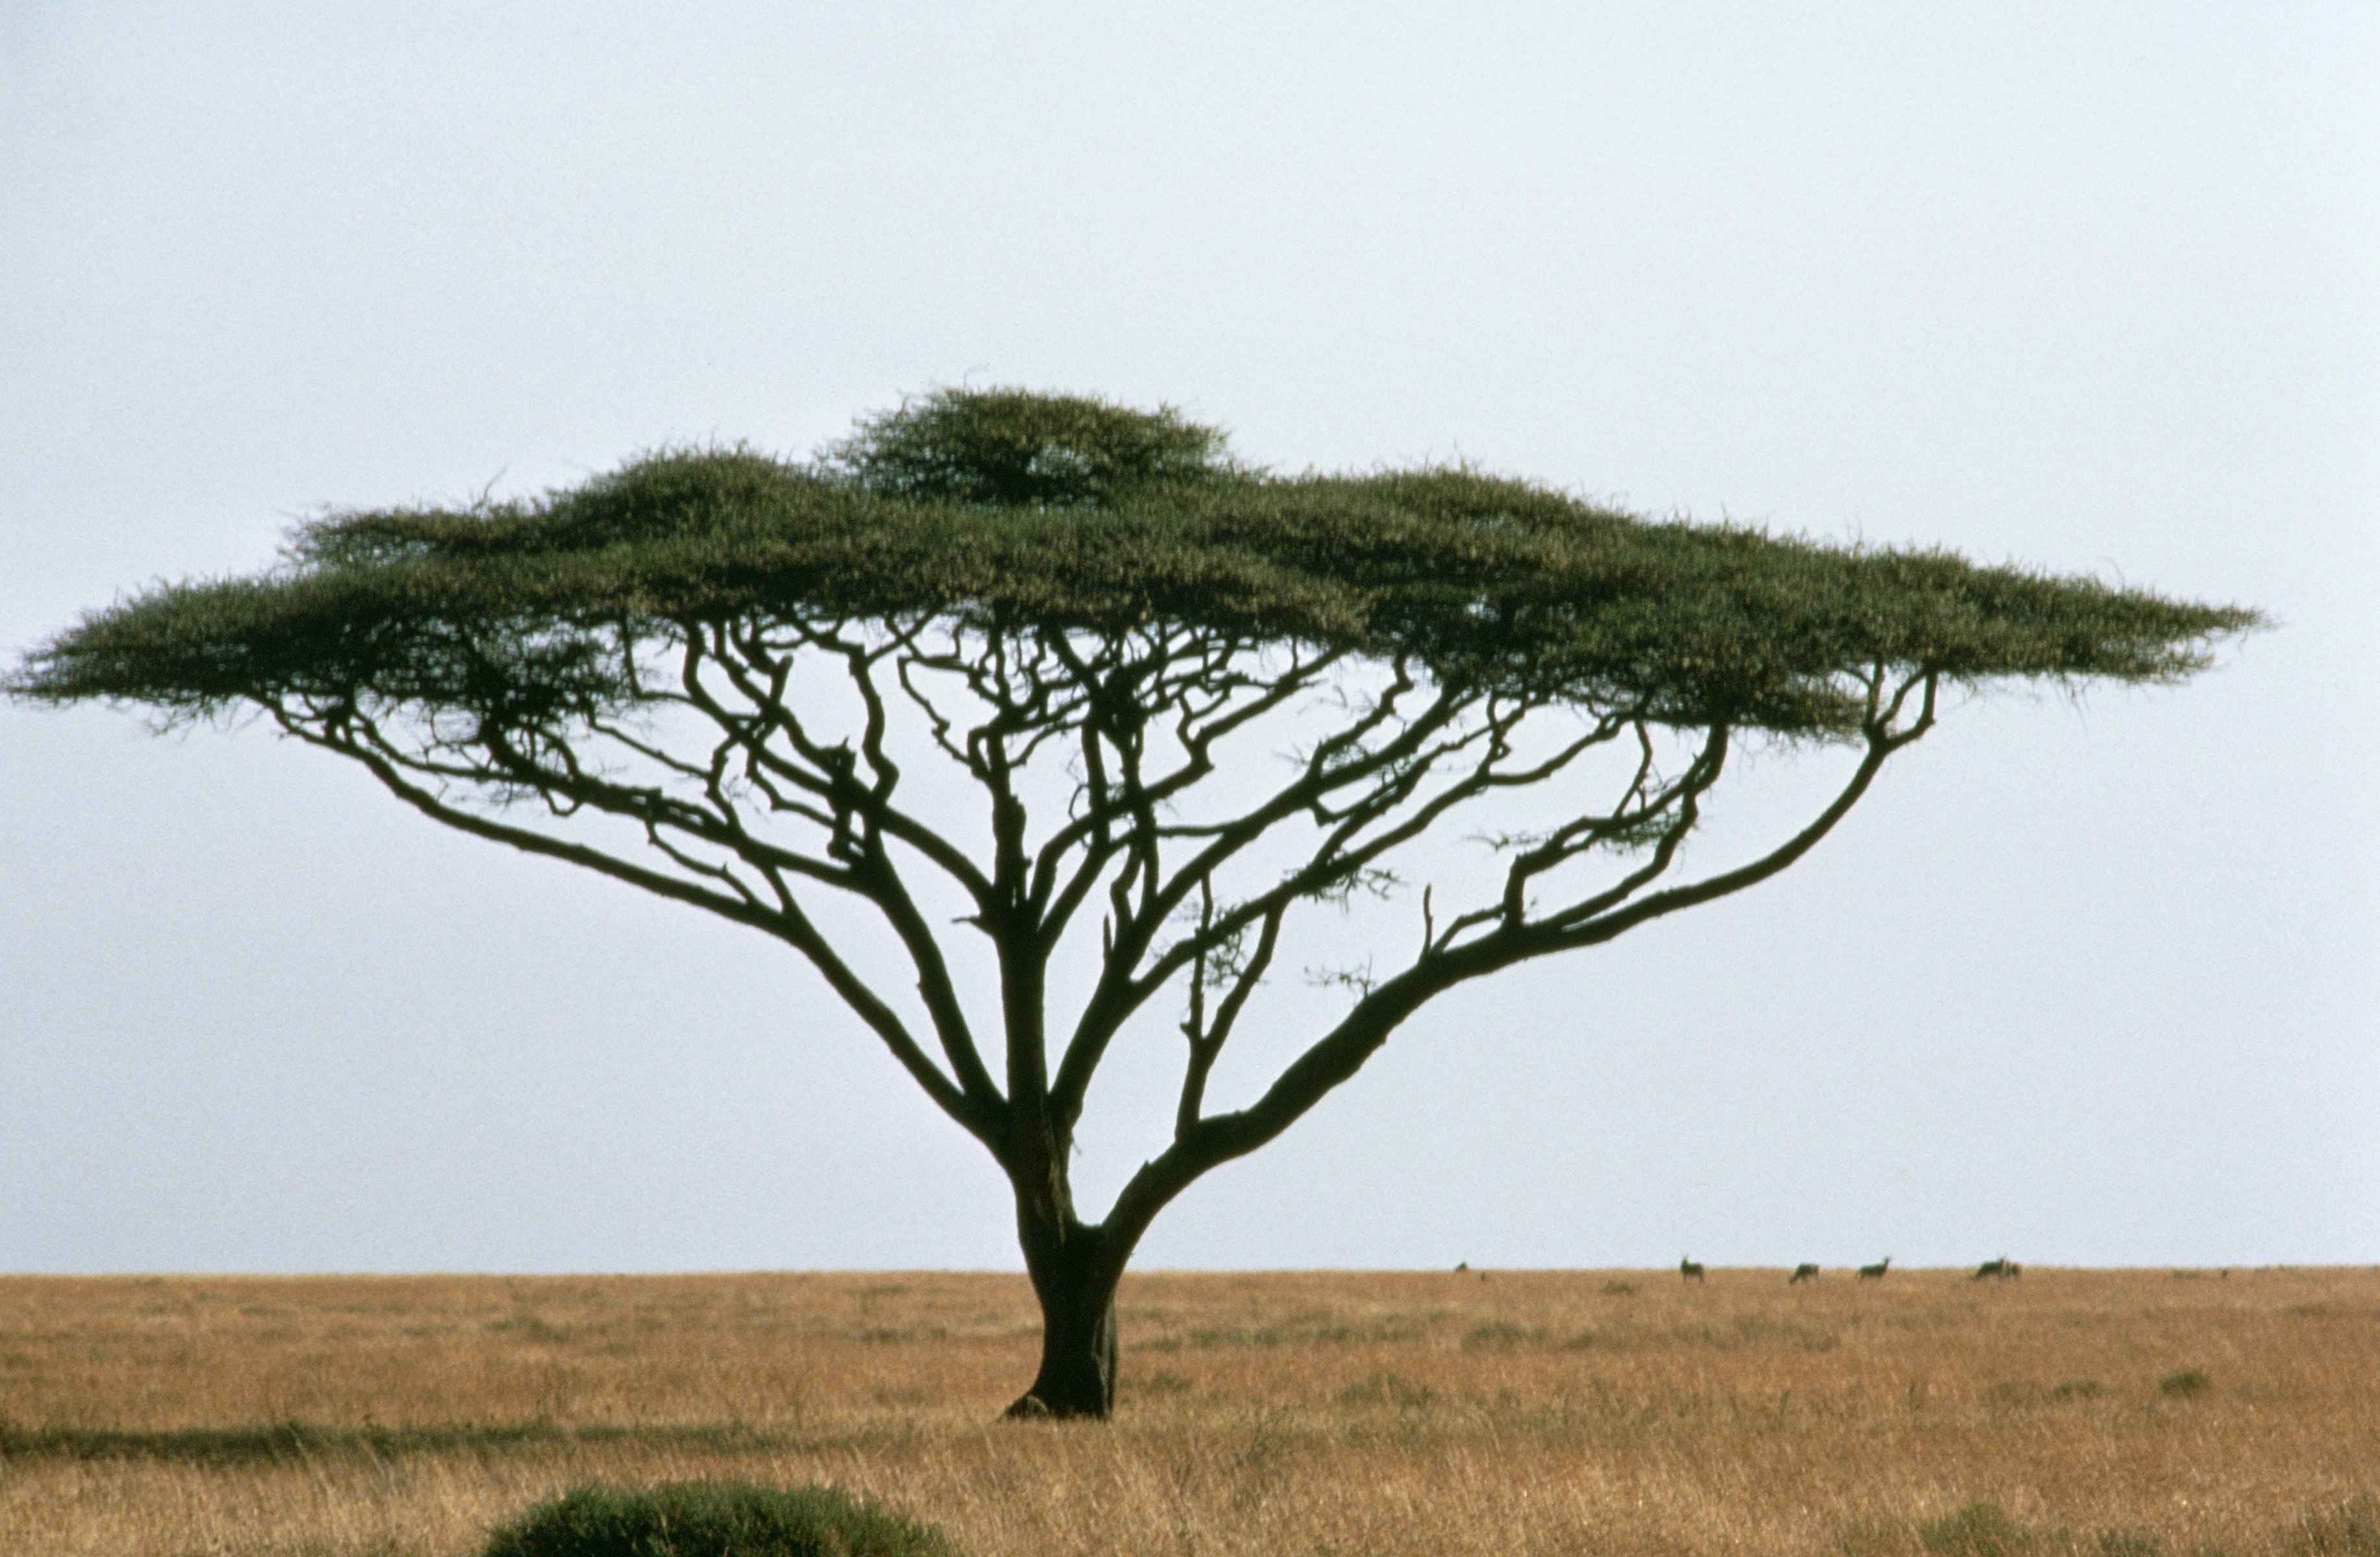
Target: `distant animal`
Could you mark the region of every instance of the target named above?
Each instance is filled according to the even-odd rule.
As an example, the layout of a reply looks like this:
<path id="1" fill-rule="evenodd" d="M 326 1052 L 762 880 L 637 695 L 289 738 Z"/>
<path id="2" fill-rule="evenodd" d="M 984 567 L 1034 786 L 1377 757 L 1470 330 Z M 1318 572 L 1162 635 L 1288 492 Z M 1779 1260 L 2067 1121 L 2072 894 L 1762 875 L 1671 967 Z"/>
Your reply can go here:
<path id="1" fill-rule="evenodd" d="M 1789 1284 L 1797 1284 L 1806 1280 L 1814 1281 L 1819 1278 L 1820 1269 L 1818 1265 L 1807 1262 L 1797 1265 L 1789 1280 Z"/>
<path id="2" fill-rule="evenodd" d="M 2022 1274 L 2022 1265 L 2002 1256 L 1996 1259 L 1986 1261 L 1980 1265 L 1971 1279 L 1979 1280 L 1988 1278 L 2001 1280 L 2019 1279 Z"/>
<path id="3" fill-rule="evenodd" d="M 1682 1280 L 1702 1283 L 1705 1279 L 1705 1268 L 1703 1264 L 1692 1260 L 1682 1256 L 1679 1269 Z"/>
<path id="4" fill-rule="evenodd" d="M 1860 1266 L 1858 1275 L 1861 1280 L 1882 1280 L 1886 1274 L 1892 1258 L 1888 1256 L 1876 1264 Z"/>

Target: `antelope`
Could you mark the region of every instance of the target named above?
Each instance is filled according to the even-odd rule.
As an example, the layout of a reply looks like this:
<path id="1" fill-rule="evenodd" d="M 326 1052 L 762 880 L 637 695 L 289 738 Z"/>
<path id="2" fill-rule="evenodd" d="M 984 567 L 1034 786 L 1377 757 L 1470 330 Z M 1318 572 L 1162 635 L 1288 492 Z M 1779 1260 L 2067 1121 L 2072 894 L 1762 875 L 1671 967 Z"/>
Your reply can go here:
<path id="1" fill-rule="evenodd" d="M 1807 1262 L 1797 1265 L 1789 1280 L 1789 1285 L 1797 1284 L 1806 1280 L 1814 1281 L 1819 1278 L 1820 1269 L 1818 1265 Z"/>
<path id="2" fill-rule="evenodd" d="M 1888 1256 L 1876 1264 L 1861 1266 L 1858 1271 L 1858 1275 L 1861 1280 L 1882 1280 L 1886 1274 L 1892 1257 Z"/>
<path id="3" fill-rule="evenodd" d="M 1679 1269 L 1682 1280 L 1702 1283 L 1705 1279 L 1705 1266 L 1682 1256 Z"/>

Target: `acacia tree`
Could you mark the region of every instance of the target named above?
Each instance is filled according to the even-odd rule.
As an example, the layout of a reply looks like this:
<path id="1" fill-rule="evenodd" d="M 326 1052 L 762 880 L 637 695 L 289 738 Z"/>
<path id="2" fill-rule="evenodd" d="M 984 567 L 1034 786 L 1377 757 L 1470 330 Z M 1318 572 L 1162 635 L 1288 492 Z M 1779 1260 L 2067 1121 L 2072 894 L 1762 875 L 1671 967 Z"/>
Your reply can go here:
<path id="1" fill-rule="evenodd" d="M 1170 412 L 1004 390 L 939 392 L 877 417 L 807 464 L 732 449 L 666 452 L 539 501 L 333 514 L 300 526 L 282 566 L 259 578 L 164 586 L 87 617 L 30 655 L 6 684 L 20 699 L 131 702 L 173 724 L 255 710 L 297 739 L 352 760 L 420 814 L 466 833 L 589 870 L 766 934 L 799 953 L 941 1111 L 985 1147 L 1013 1187 L 1018 1237 L 1045 1321 L 1039 1371 L 1011 1414 L 1106 1417 L 1115 1399 L 1117 1280 L 1153 1218 L 1201 1175 L 1272 1140 L 1352 1077 L 1421 1006 L 1458 985 L 1748 888 L 1803 857 L 1935 722 L 1946 690 L 2016 677 L 2179 681 L 2256 614 L 1922 552 L 1828 546 L 1738 529 L 1653 523 L 1464 468 L 1281 479 L 1232 462 L 1219 432 Z M 1229 1108 L 1208 1099 L 1219 1060 L 1316 906 L 1392 898 L 1404 923 L 1390 965 L 1337 969 L 1332 1015 L 1290 1037 L 1294 1057 Z M 1687 871 L 1685 841 L 1739 747 L 1774 738 L 1849 748 L 1842 787 L 1800 831 L 1719 870 Z M 1075 1203 L 1070 1162 L 1087 1093 L 1119 1040 L 1175 1045 L 1181 1072 L 1170 1131 L 1096 1221 Z M 863 973 L 891 953 L 906 990 Z M 1428 839 L 1475 845 L 1456 871 Z"/>

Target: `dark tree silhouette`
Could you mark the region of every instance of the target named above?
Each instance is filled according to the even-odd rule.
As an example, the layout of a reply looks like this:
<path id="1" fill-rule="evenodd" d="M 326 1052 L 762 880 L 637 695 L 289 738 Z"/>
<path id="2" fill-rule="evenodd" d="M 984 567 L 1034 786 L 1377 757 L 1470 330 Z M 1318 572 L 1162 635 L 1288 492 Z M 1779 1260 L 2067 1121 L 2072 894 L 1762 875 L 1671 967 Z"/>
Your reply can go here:
<path id="1" fill-rule="evenodd" d="M 540 501 L 334 514 L 300 526 L 283 566 L 261 578 L 162 587 L 86 618 L 30 655 L 6 684 L 19 699 L 140 704 L 168 724 L 256 709 L 293 737 L 356 761 L 422 815 L 468 833 L 590 870 L 764 933 L 798 952 L 941 1110 L 983 1144 L 1013 1186 L 1020 1243 L 1046 1322 L 1040 1369 L 1013 1414 L 1105 1417 L 1115 1400 L 1117 1280 L 1153 1218 L 1203 1174 L 1267 1144 L 1350 1078 L 1408 1016 L 1454 986 L 1744 889 L 1800 859 L 1865 794 L 1887 760 L 1933 726 L 1945 691 L 2014 677 L 2179 681 L 2257 614 L 1921 552 L 1834 547 L 1736 529 L 1646 522 L 1538 486 L 1454 468 L 1284 479 L 1232 463 L 1219 432 L 1164 411 L 1007 390 L 938 392 L 873 419 L 808 464 L 736 450 L 668 451 Z M 1342 1004 L 1234 1107 L 1209 1103 L 1209 1078 L 1281 955 L 1318 905 L 1402 915 L 1392 957 L 1329 974 Z M 1749 739 L 1834 744 L 1851 754 L 1843 786 L 1800 831 L 1754 857 L 1689 877 L 1682 849 L 1730 758 Z M 1075 1204 L 1069 1160 L 1093 1076 L 1125 1032 L 1180 1046 L 1172 1127 L 1096 1221 Z M 877 988 L 859 969 L 890 951 L 908 987 Z"/>

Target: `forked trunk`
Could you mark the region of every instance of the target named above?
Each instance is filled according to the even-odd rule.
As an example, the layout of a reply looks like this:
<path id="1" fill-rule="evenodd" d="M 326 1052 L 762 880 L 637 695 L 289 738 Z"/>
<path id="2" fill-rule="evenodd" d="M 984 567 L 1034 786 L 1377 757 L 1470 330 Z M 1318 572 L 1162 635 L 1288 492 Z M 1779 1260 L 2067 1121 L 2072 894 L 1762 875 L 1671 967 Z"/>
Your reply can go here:
<path id="1" fill-rule="evenodd" d="M 1099 1230 L 1075 1222 L 1060 1229 L 1027 1230 L 1025 1245 L 1028 1269 L 1042 1312 L 1044 1330 L 1040 1364 L 1031 1389 L 1007 1409 L 1008 1417 L 1108 1418 L 1114 1407 L 1119 1347 L 1114 1301 L 1120 1268 L 1109 1259 Z"/>

